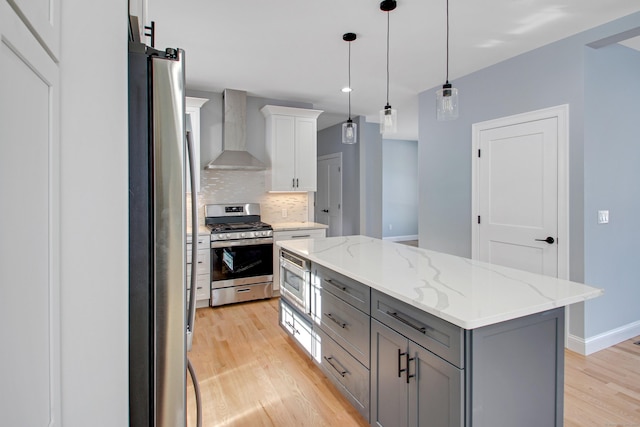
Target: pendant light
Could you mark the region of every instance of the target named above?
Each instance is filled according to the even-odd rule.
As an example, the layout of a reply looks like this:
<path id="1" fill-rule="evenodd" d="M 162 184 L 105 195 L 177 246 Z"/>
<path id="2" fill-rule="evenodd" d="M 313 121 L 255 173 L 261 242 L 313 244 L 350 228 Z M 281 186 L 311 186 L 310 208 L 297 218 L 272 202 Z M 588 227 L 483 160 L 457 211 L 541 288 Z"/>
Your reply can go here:
<path id="1" fill-rule="evenodd" d="M 352 122 L 351 115 L 351 93 L 352 89 L 351 84 L 351 42 L 357 39 L 356 33 L 346 33 L 342 36 L 344 41 L 348 42 L 348 87 L 341 90 L 348 93 L 348 121 L 342 124 L 342 143 L 347 144 L 353 144 L 357 143 L 357 124 Z"/>
<path id="2" fill-rule="evenodd" d="M 458 119 L 458 90 L 451 85 L 448 80 L 449 72 L 449 1 L 446 0 L 446 81 L 442 88 L 436 92 L 436 101 L 437 121 L 446 121 Z"/>
<path id="3" fill-rule="evenodd" d="M 380 134 L 386 134 L 395 133 L 397 130 L 397 110 L 393 109 L 389 103 L 389 12 L 394 10 L 396 8 L 397 4 L 396 0 L 383 0 L 380 4 L 380 9 L 387 13 L 387 51 L 386 49 L 387 57 L 386 56 L 387 64 L 387 70 L 386 89 L 387 101 L 384 109 L 380 111 Z"/>

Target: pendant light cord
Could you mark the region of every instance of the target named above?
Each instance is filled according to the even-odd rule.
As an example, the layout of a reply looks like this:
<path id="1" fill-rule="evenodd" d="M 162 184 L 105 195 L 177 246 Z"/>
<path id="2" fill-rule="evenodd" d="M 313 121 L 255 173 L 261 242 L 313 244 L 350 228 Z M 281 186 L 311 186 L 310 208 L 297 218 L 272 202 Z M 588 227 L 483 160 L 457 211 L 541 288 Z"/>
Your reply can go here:
<path id="1" fill-rule="evenodd" d="M 387 45 L 387 53 L 386 51 L 387 57 L 387 82 L 386 89 L 387 89 L 386 93 L 387 105 L 389 105 L 389 81 L 390 77 L 389 66 L 389 40 L 390 22 L 389 11 L 387 11 L 387 41 L 386 39 Z"/>
<path id="2" fill-rule="evenodd" d="M 449 68 L 449 1 L 447 0 L 446 3 L 446 84 L 448 84 Z"/>
<path id="3" fill-rule="evenodd" d="M 351 41 L 349 41 L 348 46 L 348 85 L 349 89 L 348 96 L 348 110 L 349 120 L 351 120 L 351 93 L 352 89 L 351 84 Z"/>

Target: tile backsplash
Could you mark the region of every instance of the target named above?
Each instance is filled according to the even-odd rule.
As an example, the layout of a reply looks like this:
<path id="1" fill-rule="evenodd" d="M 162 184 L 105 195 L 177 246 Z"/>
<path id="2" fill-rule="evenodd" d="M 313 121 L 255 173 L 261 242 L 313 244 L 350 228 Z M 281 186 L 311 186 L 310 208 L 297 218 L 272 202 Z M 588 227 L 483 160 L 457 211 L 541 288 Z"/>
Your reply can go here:
<path id="1" fill-rule="evenodd" d="M 199 196 L 199 225 L 204 225 L 204 205 L 209 204 L 246 203 L 261 203 L 261 220 L 268 223 L 287 222 L 299 222 L 308 220 L 309 193 L 266 193 L 265 188 L 265 171 L 225 170 L 201 170 L 201 186 Z M 190 227 L 190 217 L 186 225 Z M 283 210 L 286 211 L 286 217 L 283 217 Z"/>

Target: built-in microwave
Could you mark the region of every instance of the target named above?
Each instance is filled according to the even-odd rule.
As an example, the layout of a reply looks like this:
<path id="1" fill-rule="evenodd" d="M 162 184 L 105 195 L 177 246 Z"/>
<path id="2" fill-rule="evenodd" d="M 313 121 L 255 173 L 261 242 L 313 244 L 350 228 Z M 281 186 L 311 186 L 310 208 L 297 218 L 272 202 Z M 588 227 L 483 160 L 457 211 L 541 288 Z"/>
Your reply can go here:
<path id="1" fill-rule="evenodd" d="M 311 267 L 309 261 L 285 250 L 281 250 L 280 255 L 280 284 L 281 296 L 305 315 L 309 317 L 311 312 L 310 289 L 310 283 Z"/>

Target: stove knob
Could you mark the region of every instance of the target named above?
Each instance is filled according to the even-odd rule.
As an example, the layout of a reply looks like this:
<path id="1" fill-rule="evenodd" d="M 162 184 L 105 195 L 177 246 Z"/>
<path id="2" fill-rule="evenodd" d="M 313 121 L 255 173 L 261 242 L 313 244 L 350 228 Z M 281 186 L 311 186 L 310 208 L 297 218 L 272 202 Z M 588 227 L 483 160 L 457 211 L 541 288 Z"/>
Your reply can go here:
<path id="1" fill-rule="evenodd" d="M 225 234 L 218 234 L 218 238 L 221 240 L 225 239 Z"/>
<path id="2" fill-rule="evenodd" d="M 242 232 L 244 233 L 240 233 L 240 237 L 242 238 L 245 238 L 246 237 L 246 233 Z"/>

